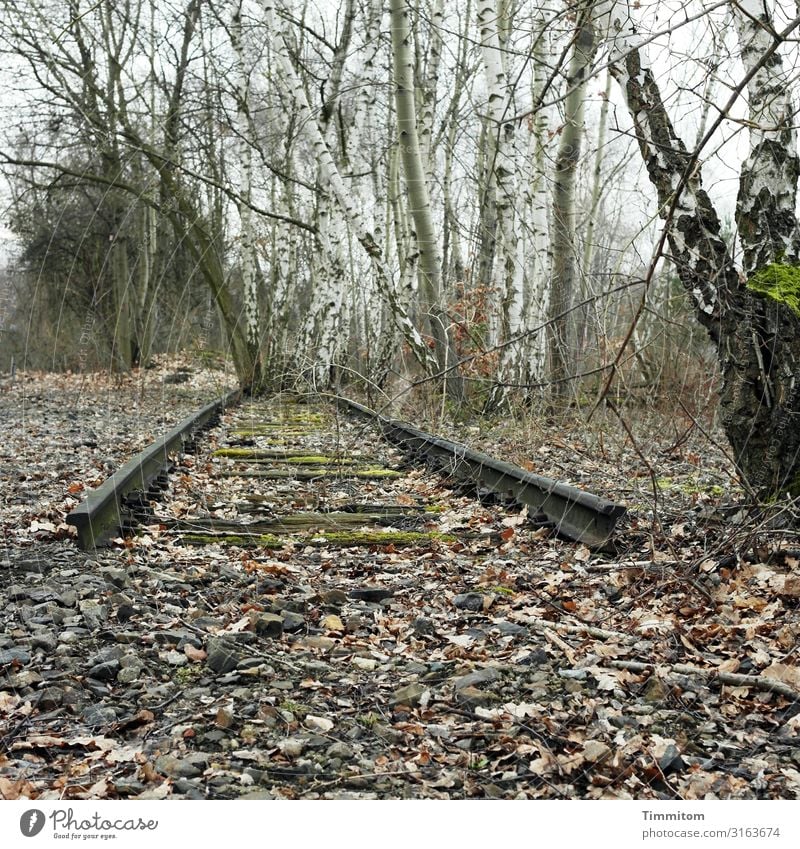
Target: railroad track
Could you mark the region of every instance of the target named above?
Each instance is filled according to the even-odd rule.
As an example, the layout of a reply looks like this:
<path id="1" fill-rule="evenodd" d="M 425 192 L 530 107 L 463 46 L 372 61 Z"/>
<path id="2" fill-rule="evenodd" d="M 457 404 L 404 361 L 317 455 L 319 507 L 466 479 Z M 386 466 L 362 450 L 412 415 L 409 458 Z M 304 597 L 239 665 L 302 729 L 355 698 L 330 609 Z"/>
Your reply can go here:
<path id="1" fill-rule="evenodd" d="M 388 419 L 351 400 L 339 398 L 336 405 L 301 403 L 291 395 L 237 407 L 238 393 L 231 393 L 207 405 L 139 454 L 96 490 L 66 518 L 78 530 L 78 545 L 88 550 L 143 525 L 161 524 L 184 542 L 196 545 L 210 543 L 278 549 L 289 543 L 316 546 L 378 545 L 402 546 L 437 541 L 455 544 L 458 538 L 434 520 L 443 505 L 405 491 L 404 481 L 410 466 L 432 466 L 449 486 L 478 494 L 483 499 L 525 506 L 530 524 L 552 527 L 557 533 L 595 548 L 607 547 L 624 507 L 560 482 L 545 478 L 399 421 Z M 200 512 L 153 508 L 163 494 L 171 488 L 174 502 L 193 491 L 190 479 L 200 469 L 204 478 L 238 481 L 234 501 L 206 505 Z M 199 450 L 197 434 L 217 423 L 227 410 L 225 423 L 210 452 Z M 354 415 L 375 425 L 394 451 L 374 439 L 374 429 L 343 427 Z M 186 455 L 180 487 L 170 486 L 169 469 L 175 469 L 181 455 Z"/>

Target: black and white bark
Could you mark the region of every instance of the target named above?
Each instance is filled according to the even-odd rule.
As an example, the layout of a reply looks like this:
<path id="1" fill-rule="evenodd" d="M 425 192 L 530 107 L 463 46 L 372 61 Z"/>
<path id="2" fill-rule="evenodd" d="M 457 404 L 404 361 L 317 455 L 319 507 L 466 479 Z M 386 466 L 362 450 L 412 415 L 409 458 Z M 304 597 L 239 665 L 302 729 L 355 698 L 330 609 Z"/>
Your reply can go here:
<path id="1" fill-rule="evenodd" d="M 756 293 L 746 285 L 747 275 L 774 261 L 796 264 L 795 186 L 798 174 L 793 112 L 783 94 L 788 87 L 778 51 L 781 40 L 763 2 L 741 3 L 737 9 L 737 28 L 746 76 L 751 125 L 750 152 L 741 172 L 737 222 L 745 257 L 744 274 L 737 268 L 721 234 L 720 219 L 702 184 L 701 167 L 675 132 L 626 2 L 602 2 L 604 31 L 609 35 L 611 69 L 623 92 L 644 163 L 657 194 L 666 229 L 669 257 L 694 304 L 696 316 L 716 346 L 722 375 L 721 418 L 742 477 L 762 496 L 796 489 L 800 479 L 800 320 L 788 305 Z"/>
<path id="2" fill-rule="evenodd" d="M 419 258 L 421 310 L 426 316 L 436 361 L 440 371 L 455 365 L 455 358 L 450 341 L 449 320 L 442 301 L 441 255 L 438 236 L 433 220 L 427 176 L 418 134 L 416 110 L 416 92 L 411 33 L 407 0 L 390 0 L 395 104 L 400 156 L 403 166 L 414 242 Z M 449 390 L 457 393 L 459 385 L 455 378 L 451 377 L 447 381 Z"/>
<path id="3" fill-rule="evenodd" d="M 432 372 L 439 366 L 421 334 L 397 298 L 391 274 L 384 261 L 382 248 L 375 240 L 374 234 L 367 225 L 358 205 L 356 196 L 350 192 L 344 181 L 309 102 L 302 82 L 291 60 L 274 5 L 270 0 L 264 3 L 264 13 L 269 34 L 272 41 L 273 55 L 288 86 L 296 108 L 298 126 L 303 128 L 322 176 L 327 181 L 330 191 L 377 272 L 376 277 L 390 310 L 392 320 L 411 350 L 414 356 L 427 372 Z"/>
<path id="4" fill-rule="evenodd" d="M 576 184 L 584 133 L 585 90 L 598 44 L 594 18 L 595 2 L 586 2 L 578 9 L 575 33 L 566 80 L 566 93 L 564 101 L 564 119 L 556 156 L 553 191 L 552 238 L 552 279 L 549 301 L 549 339 L 550 375 L 553 396 L 564 396 L 569 386 L 568 380 L 575 372 L 575 319 L 571 309 L 580 271 L 576 229 Z"/>

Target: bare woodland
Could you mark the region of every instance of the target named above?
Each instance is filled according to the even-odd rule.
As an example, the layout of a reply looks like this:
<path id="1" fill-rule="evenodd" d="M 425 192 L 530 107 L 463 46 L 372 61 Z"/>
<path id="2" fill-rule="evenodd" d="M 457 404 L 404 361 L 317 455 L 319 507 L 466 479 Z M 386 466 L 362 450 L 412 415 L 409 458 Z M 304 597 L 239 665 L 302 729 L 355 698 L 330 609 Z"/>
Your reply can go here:
<path id="1" fill-rule="evenodd" d="M 798 8 L 761 0 L 713 3 L 533 2 L 526 0 L 348 0 L 340 4 L 280 0 L 216 2 L 56 2 L 2 3 L 0 42 L 6 68 L 1 162 L 10 195 L 6 218 L 16 246 L 7 274 L 3 319 L 4 358 L 38 367 L 76 369 L 109 364 L 119 372 L 146 365 L 155 353 L 189 348 L 232 359 L 241 386 L 254 393 L 301 384 L 323 392 L 354 383 L 374 399 L 385 399 L 418 384 L 443 395 L 447 403 L 496 414 L 528 404 L 554 410 L 651 399 L 716 409 L 745 488 L 764 498 L 800 489 L 798 249 L 796 99 Z"/>

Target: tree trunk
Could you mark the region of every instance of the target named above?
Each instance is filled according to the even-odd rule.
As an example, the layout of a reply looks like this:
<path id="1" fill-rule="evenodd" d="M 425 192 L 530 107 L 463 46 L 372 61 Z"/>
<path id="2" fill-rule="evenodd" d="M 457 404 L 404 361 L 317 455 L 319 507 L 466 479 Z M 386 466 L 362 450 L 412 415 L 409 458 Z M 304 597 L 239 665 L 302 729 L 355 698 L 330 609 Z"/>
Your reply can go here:
<path id="1" fill-rule="evenodd" d="M 359 242 L 367 253 L 377 272 L 377 280 L 390 309 L 392 320 L 411 349 L 414 356 L 428 373 L 439 367 L 421 335 L 396 297 L 392 277 L 384 262 L 382 249 L 376 242 L 357 205 L 356 198 L 347 188 L 310 106 L 300 79 L 289 57 L 289 53 L 272 4 L 268 3 L 264 7 L 268 31 L 274 39 L 274 53 L 276 62 L 283 74 L 297 108 L 299 125 L 304 128 L 323 177 L 328 183 L 331 191 Z"/>
<path id="2" fill-rule="evenodd" d="M 454 365 L 456 360 L 448 329 L 449 321 L 442 303 L 441 261 L 438 238 L 433 222 L 425 169 L 417 129 L 415 101 L 414 67 L 407 0 L 390 0 L 393 63 L 398 135 L 416 247 L 419 255 L 421 310 L 426 313 L 438 368 L 442 370 Z M 446 381 L 449 393 L 460 395 L 461 385 L 455 376 L 448 376 Z"/>
<path id="3" fill-rule="evenodd" d="M 524 265 L 519 252 L 521 240 L 517 230 L 519 219 L 516 165 L 513 154 L 515 127 L 509 116 L 507 89 L 508 85 L 500 42 L 500 30 L 501 15 L 495 0 L 479 0 L 477 14 L 486 82 L 489 124 L 487 130 L 490 180 L 496 188 L 496 205 L 501 242 L 503 269 L 500 327 L 500 341 L 506 343 L 522 331 Z M 496 378 L 486 405 L 487 410 L 499 410 L 508 404 L 507 382 L 518 383 L 522 378 L 521 346 L 519 342 L 505 345 L 501 353 Z"/>
<path id="4" fill-rule="evenodd" d="M 552 237 L 553 247 L 552 278 L 549 306 L 549 335 L 550 373 L 553 397 L 564 398 L 569 387 L 569 379 L 575 370 L 575 320 L 570 311 L 579 273 L 577 251 L 575 199 L 577 170 L 584 132 L 583 124 L 585 88 L 590 65 L 597 47 L 593 20 L 594 2 L 586 2 L 578 12 L 575 37 L 566 82 L 565 117 L 555 164 Z"/>
<path id="5" fill-rule="evenodd" d="M 755 20 L 740 15 L 738 30 L 745 68 L 752 74 L 748 88 L 751 117 L 756 119 L 751 131 L 750 153 L 741 173 L 737 218 L 749 278 L 739 273 L 720 234 L 720 220 L 702 184 L 700 169 L 675 133 L 625 2 L 609 2 L 604 5 L 604 28 L 612 39 L 611 69 L 624 94 L 641 152 L 665 218 L 670 252 L 682 283 L 694 302 L 696 316 L 715 343 L 722 372 L 721 418 L 742 477 L 764 498 L 786 491 L 800 495 L 800 309 L 798 302 L 800 274 L 797 269 L 797 226 L 794 214 L 794 196 L 798 170 L 792 121 L 778 48 L 779 43 L 755 22 L 765 19 L 762 2 L 742 4 L 754 13 Z"/>
<path id="6" fill-rule="evenodd" d="M 239 264 L 241 272 L 245 322 L 245 333 L 249 357 L 261 370 L 261 353 L 260 349 L 261 329 L 258 284 L 260 278 L 256 264 L 254 222 L 250 206 L 252 193 L 252 154 L 249 106 L 250 76 L 251 69 L 246 62 L 243 41 L 242 12 L 242 0 L 234 0 L 231 15 L 230 38 L 234 52 L 236 76 L 236 146 L 238 165 L 240 170 L 238 211 L 240 224 L 239 253 Z"/>

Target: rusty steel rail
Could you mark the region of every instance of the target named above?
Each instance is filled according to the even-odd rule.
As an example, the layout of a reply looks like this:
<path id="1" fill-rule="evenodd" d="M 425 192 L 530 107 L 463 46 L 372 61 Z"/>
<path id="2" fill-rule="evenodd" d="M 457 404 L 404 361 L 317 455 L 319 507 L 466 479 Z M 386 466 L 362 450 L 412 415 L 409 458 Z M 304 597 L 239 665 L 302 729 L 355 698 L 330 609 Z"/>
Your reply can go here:
<path id="1" fill-rule="evenodd" d="M 625 507 L 561 482 L 529 472 L 515 465 L 498 460 L 466 446 L 423 431 L 405 422 L 389 419 L 359 403 L 339 396 L 337 402 L 351 411 L 376 423 L 389 441 L 401 445 L 447 472 L 451 477 L 471 481 L 501 497 L 509 497 L 521 504 L 528 505 L 535 513 L 544 515 L 560 534 L 595 548 L 601 548 L 608 544 L 617 522 L 627 512 Z"/>
<path id="2" fill-rule="evenodd" d="M 77 528 L 77 542 L 81 549 L 88 550 L 101 545 L 131 526 L 133 519 L 140 518 L 149 508 L 149 499 L 157 497 L 158 493 L 167 486 L 167 471 L 171 462 L 170 455 L 182 452 L 193 443 L 196 434 L 215 423 L 223 410 L 237 403 L 242 393 L 237 389 L 216 400 L 205 405 L 202 409 L 186 418 L 162 438 L 158 439 L 134 457 L 87 496 L 66 518 L 66 522 Z"/>

